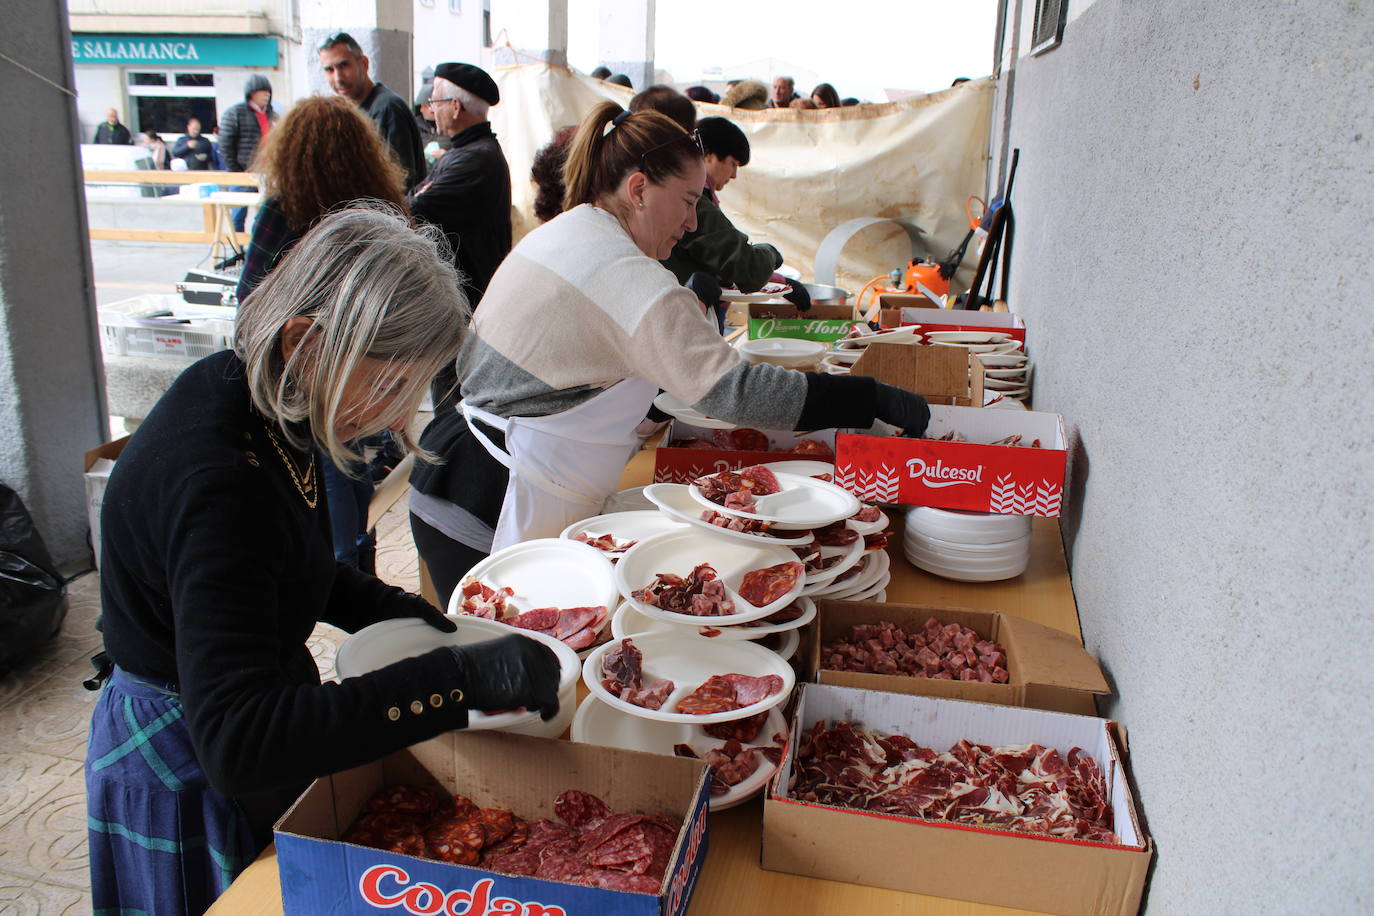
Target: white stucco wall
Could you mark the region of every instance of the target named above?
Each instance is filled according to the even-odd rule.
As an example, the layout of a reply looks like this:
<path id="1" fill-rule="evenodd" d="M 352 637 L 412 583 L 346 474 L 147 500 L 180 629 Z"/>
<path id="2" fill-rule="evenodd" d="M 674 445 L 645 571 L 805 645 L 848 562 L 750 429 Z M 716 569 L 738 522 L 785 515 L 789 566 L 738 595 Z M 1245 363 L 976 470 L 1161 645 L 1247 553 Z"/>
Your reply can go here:
<path id="1" fill-rule="evenodd" d="M 1135 780 L 1159 850 L 1147 899 L 1149 913 L 1366 913 L 1374 909 L 1374 858 L 1362 812 L 1374 789 L 1374 741 L 1364 703 L 1374 688 L 1374 515 L 1374 396 L 1363 372 L 1374 352 L 1374 262 L 1365 250 L 1374 225 L 1374 13 L 1368 3 L 1262 2 L 1240 5 L 1164 0 L 1155 4 L 1101 0 L 1072 11 L 1061 47 L 1016 64 L 1009 137 L 1022 154 L 1013 199 L 1018 224 L 1010 303 L 1025 316 L 1036 372 L 1035 407 L 1062 413 L 1076 440 L 1065 534 L 1086 643 L 1108 670 L 1118 696 L 1103 709 L 1129 729 Z"/>

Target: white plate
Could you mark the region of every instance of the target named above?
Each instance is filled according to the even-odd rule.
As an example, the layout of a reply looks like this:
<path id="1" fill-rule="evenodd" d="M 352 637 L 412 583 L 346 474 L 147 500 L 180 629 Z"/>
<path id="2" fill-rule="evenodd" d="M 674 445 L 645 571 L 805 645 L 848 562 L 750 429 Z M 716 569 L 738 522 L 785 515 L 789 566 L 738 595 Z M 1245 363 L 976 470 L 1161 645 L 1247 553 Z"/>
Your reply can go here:
<path id="1" fill-rule="evenodd" d="M 560 534 L 560 538 L 571 540 L 579 533 L 593 538 L 610 533 L 617 541 L 636 541 L 668 531 L 681 529 L 686 526 L 655 509 L 613 513 L 592 517 L 572 524 Z M 618 556 L 602 551 L 614 563 Z"/>
<path id="2" fill-rule="evenodd" d="M 722 739 L 708 735 L 700 726 L 646 721 L 642 718 L 625 715 L 595 697 L 587 696 L 579 707 L 572 723 L 570 738 L 576 742 L 674 756 L 674 746 L 686 743 L 701 756 L 725 743 Z M 709 806 L 711 811 L 726 810 L 751 798 L 761 791 L 777 767 L 760 755 L 758 770 L 725 793 L 710 798 Z M 774 734 L 786 734 L 787 724 L 779 709 L 769 711 L 769 716 L 752 746 L 767 746 Z"/>
<path id="3" fill-rule="evenodd" d="M 890 573 L 878 582 L 879 583 L 867 591 L 862 593 L 853 595 L 841 600 L 860 601 L 885 601 L 885 594 L 886 588 L 891 578 Z"/>
<path id="4" fill-rule="evenodd" d="M 785 702 L 795 685 L 795 672 L 777 653 L 747 640 L 723 640 L 672 634 L 649 633 L 634 638 L 633 643 L 643 656 L 643 684 L 648 684 L 660 677 L 671 679 L 676 687 L 660 710 L 652 710 L 631 704 L 613 695 L 602 686 L 602 661 L 605 654 L 620 641 L 614 641 L 602 646 L 583 663 L 583 680 L 592 696 L 620 711 L 639 717 L 659 721 L 702 725 L 739 719 L 776 707 Z M 677 702 L 694 691 L 710 677 L 734 672 L 751 676 L 778 675 L 784 683 L 780 691 L 756 703 L 734 710 L 697 715 L 674 712 Z"/>
<path id="5" fill-rule="evenodd" d="M 655 510 L 655 505 L 643 495 L 645 487 L 634 487 L 614 493 L 607 497 L 601 508 L 602 514 L 608 514 L 625 511 L 648 510 Z"/>
<path id="6" fill-rule="evenodd" d="M 1015 343 L 1014 341 L 989 344 L 962 343 L 946 341 L 932 340 L 930 345 L 963 349 L 977 354 L 990 353 L 1000 353 L 1008 350 L 1008 343 Z"/>
<path id="7" fill-rule="evenodd" d="M 707 499 L 696 483 L 689 485 L 689 494 L 702 506 L 724 514 L 779 523 L 792 527 L 820 527 L 849 517 L 858 512 L 861 507 L 856 497 L 838 486 L 801 475 L 781 473 L 775 475 L 781 492 L 757 497 L 755 510 L 750 512 L 728 509 Z"/>
<path id="8" fill-rule="evenodd" d="M 979 360 L 983 363 L 985 368 L 1001 368 L 1010 369 L 1025 368 L 1028 358 L 1023 352 L 1006 352 L 1004 353 L 992 353 L 979 355 Z"/>
<path id="9" fill-rule="evenodd" d="M 602 551 L 585 544 L 559 538 L 546 538 L 526 541 L 496 552 L 472 567 L 463 580 L 476 579 L 493 588 L 510 587 L 515 593 L 507 599 L 508 615 L 544 607 L 568 608 L 604 606 L 610 613 L 618 599 L 612 564 Z M 462 589 L 456 587 L 447 611 L 453 615 L 461 615 Z"/>
<path id="10" fill-rule="evenodd" d="M 836 342 L 836 349 L 864 349 L 872 342 L 895 343 L 919 343 L 921 338 L 921 330 L 915 326 L 907 326 L 899 328 L 844 338 Z"/>
<path id="11" fill-rule="evenodd" d="M 876 579 L 851 588 L 841 590 L 829 595 L 823 596 L 828 600 L 867 600 L 864 596 L 885 590 L 891 581 L 890 563 L 889 568 L 881 572 Z"/>
<path id="12" fill-rule="evenodd" d="M 928 331 L 925 336 L 931 343 L 940 342 L 980 344 L 1000 344 L 1012 339 L 1011 335 L 1006 333 L 987 331 Z"/>
<path id="13" fill-rule="evenodd" d="M 798 562 L 796 555 L 786 547 L 755 545 L 736 542 L 693 529 L 661 534 L 642 541 L 624 554 L 620 562 L 613 567 L 616 585 L 625 599 L 647 616 L 668 622 L 692 626 L 708 625 L 716 627 L 747 622 L 765 617 L 784 607 L 799 596 L 806 582 L 804 572 L 790 592 L 765 606 L 756 607 L 738 596 L 737 590 L 745 573 L 790 562 Z M 737 610 L 734 615 L 700 616 L 664 610 L 633 598 L 630 592 L 649 586 L 659 573 L 670 573 L 686 577 L 698 564 L 708 563 L 716 570 Z"/>
<path id="14" fill-rule="evenodd" d="M 729 302 L 740 302 L 744 303 L 767 302 L 777 300 L 783 301 L 783 294 L 790 290 L 790 284 L 778 289 L 781 284 L 770 283 L 753 293 L 743 293 L 735 288 L 723 289 L 721 293 L 722 300 Z"/>
<path id="15" fill-rule="evenodd" d="M 752 641 L 776 653 L 785 661 L 790 661 L 796 653 L 800 643 L 800 631 L 794 629 L 771 635 L 778 643 L 777 647 L 769 645 L 762 639 Z"/>
<path id="16" fill-rule="evenodd" d="M 863 536 L 859 536 L 850 544 L 842 546 L 823 546 L 819 547 L 823 558 L 840 557 L 840 561 L 818 572 L 807 571 L 804 594 L 810 594 L 832 581 L 837 577 L 860 562 L 865 552 Z"/>
<path id="17" fill-rule="evenodd" d="M 873 522 L 861 522 L 851 517 L 847 522 L 850 527 L 856 530 L 860 533 L 861 537 L 880 533 L 888 529 L 890 521 L 887 515 L 880 512 L 880 518 Z"/>
<path id="18" fill-rule="evenodd" d="M 701 506 L 692 497 L 686 484 L 652 484 L 644 489 L 646 497 L 671 519 L 737 541 L 754 544 L 786 546 L 790 545 L 803 546 L 812 542 L 814 537 L 809 530 L 801 537 L 779 537 L 769 533 L 758 533 L 737 531 L 716 526 L 700 518 Z"/>
<path id="19" fill-rule="evenodd" d="M 761 338 L 742 342 L 738 348 L 750 361 L 767 363 L 787 368 L 795 368 L 814 365 L 827 350 L 826 344 L 820 342 L 790 338 Z"/>
<path id="20" fill-rule="evenodd" d="M 734 423 L 706 415 L 683 403 L 664 390 L 653 401 L 654 405 L 664 412 L 694 426 L 713 429 L 733 429 L 737 427 Z"/>
<path id="21" fill-rule="evenodd" d="M 686 632 L 699 636 L 702 627 L 711 625 L 687 626 L 663 621 L 641 614 L 631 602 L 623 602 L 611 618 L 611 630 L 613 638 L 618 639 L 643 633 L 679 633 Z M 781 632 L 795 632 L 813 620 L 816 615 L 816 604 L 808 598 L 802 597 L 796 600 L 805 608 L 801 617 L 784 623 L 755 626 L 736 625 L 717 628 L 721 635 L 713 638 L 755 640 Z"/>
<path id="22" fill-rule="evenodd" d="M 806 593 L 809 598 L 832 597 L 863 592 L 867 590 L 877 583 L 890 568 L 890 560 L 886 551 L 864 552 L 861 562 L 865 563 L 863 570 L 855 576 L 838 583 L 831 583 L 818 591 Z"/>
<path id="23" fill-rule="evenodd" d="M 1025 378 L 1008 379 L 988 377 L 984 379 L 984 385 L 985 389 L 994 391 L 1003 392 L 1014 390 L 1025 390 L 1027 387 Z"/>
<path id="24" fill-rule="evenodd" d="M 801 476 L 814 477 L 821 475 L 829 475 L 833 478 L 835 468 L 833 462 L 807 459 L 797 459 L 795 460 L 785 460 L 765 463 L 763 466 L 767 467 L 775 473 L 787 473 Z"/>
<path id="25" fill-rule="evenodd" d="M 1026 364 L 1019 367 L 1007 368 L 985 368 L 984 372 L 986 379 L 1022 379 L 1026 377 L 1027 369 Z"/>
<path id="26" fill-rule="evenodd" d="M 455 619 L 458 629 L 452 633 L 445 633 L 416 618 L 399 618 L 381 621 L 364 628 L 346 638 L 337 651 L 335 666 L 341 680 L 374 671 L 404 659 L 424 654 L 442 646 L 470 645 L 517 633 L 548 645 L 558 657 L 560 669 L 559 698 L 564 702 L 575 702 L 575 682 L 581 667 L 576 654 L 562 642 L 542 633 L 512 627 L 482 618 L 463 616 Z M 470 711 L 468 729 L 508 729 L 519 726 L 527 726 L 539 720 L 535 712 L 506 712 L 489 715 L 476 711 Z"/>
<path id="27" fill-rule="evenodd" d="M 847 368 L 856 362 L 863 354 L 863 348 L 855 348 L 851 349 L 834 349 L 823 357 L 821 363 L 838 368 L 842 367 Z"/>

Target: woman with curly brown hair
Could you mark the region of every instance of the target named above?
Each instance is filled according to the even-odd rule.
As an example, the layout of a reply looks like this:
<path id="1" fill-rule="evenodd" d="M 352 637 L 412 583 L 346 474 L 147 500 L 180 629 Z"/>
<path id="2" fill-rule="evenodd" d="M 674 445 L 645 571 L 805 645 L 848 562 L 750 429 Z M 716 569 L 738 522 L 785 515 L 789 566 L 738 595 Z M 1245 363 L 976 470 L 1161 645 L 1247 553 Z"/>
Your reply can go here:
<path id="1" fill-rule="evenodd" d="M 405 172 L 368 118 L 346 98 L 317 96 L 300 100 L 274 128 L 252 162 L 251 170 L 262 173 L 266 196 L 258 211 L 237 290 L 238 301 L 243 302 L 281 258 L 325 213 L 357 199 L 367 198 L 385 201 L 405 213 L 404 196 Z"/>

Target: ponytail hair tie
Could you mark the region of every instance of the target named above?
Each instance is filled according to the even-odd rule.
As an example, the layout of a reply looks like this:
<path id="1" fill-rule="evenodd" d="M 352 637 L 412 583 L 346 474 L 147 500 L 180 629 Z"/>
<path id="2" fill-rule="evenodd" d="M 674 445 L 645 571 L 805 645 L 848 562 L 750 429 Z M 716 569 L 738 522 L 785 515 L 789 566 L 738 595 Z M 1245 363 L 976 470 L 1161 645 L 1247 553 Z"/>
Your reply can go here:
<path id="1" fill-rule="evenodd" d="M 603 129 L 603 138 L 611 132 L 622 124 L 632 113 L 628 110 L 623 110 L 607 123 Z"/>

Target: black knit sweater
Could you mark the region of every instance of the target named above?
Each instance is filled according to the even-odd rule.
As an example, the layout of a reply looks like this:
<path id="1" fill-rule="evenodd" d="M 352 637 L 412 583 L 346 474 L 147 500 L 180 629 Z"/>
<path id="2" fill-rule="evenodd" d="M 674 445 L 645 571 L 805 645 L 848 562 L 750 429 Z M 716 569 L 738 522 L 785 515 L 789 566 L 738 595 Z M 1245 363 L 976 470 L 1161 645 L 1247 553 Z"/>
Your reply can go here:
<path id="1" fill-rule="evenodd" d="M 316 666 L 305 644 L 317 620 L 351 632 L 381 619 L 411 616 L 424 601 L 333 561 L 323 484 L 316 484 L 311 507 L 292 479 L 310 466 L 310 455 L 292 450 L 279 430 L 280 454 L 262 417 L 252 409 L 242 361 L 226 350 L 195 363 L 180 376 L 132 437 L 111 474 L 102 512 L 102 591 L 104 643 L 115 663 L 134 676 L 178 685 L 197 755 L 211 785 L 233 796 L 287 795 L 317 776 L 356 766 L 467 723 L 467 710 L 453 698 L 459 668 L 447 649 L 438 650 L 338 684 L 320 684 Z"/>

